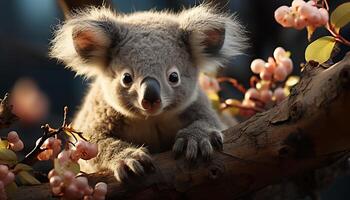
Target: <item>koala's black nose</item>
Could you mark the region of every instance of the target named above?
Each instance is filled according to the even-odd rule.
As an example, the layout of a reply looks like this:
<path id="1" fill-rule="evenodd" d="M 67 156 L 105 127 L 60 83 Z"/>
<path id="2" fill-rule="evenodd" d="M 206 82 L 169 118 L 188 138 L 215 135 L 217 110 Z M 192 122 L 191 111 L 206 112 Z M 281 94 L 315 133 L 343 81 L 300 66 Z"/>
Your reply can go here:
<path id="1" fill-rule="evenodd" d="M 159 82 L 155 79 L 150 77 L 146 77 L 146 78 L 142 80 L 141 85 L 141 89 L 145 90 L 144 91 L 143 100 L 142 98 L 141 106 L 145 109 L 147 110 L 159 107 L 161 102 L 160 95 L 160 86 Z"/>

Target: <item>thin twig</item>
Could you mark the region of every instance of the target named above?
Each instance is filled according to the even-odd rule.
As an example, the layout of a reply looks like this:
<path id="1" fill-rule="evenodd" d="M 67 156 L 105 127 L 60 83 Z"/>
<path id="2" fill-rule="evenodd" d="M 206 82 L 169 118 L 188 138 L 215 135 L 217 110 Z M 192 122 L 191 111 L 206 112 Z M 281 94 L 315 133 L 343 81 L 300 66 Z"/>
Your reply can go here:
<path id="1" fill-rule="evenodd" d="M 78 140 L 76 136 L 77 135 L 82 139 L 86 141 L 88 141 L 82 136 L 82 132 L 79 132 L 73 129 L 67 122 L 67 117 L 68 107 L 64 107 L 64 111 L 63 118 L 62 126 L 59 129 L 51 128 L 48 123 L 40 128 L 43 130 L 43 134 L 39 141 L 36 145 L 25 157 L 25 158 L 20 162 L 25 164 L 32 165 L 36 162 L 38 161 L 37 156 L 46 149 L 41 148 L 44 143 L 47 139 L 51 137 L 56 137 L 57 139 L 57 135 L 63 132 L 68 133 L 74 138 L 77 143 Z"/>
<path id="2" fill-rule="evenodd" d="M 239 91 L 244 94 L 246 92 L 246 88 L 243 85 L 239 84 L 239 83 L 236 79 L 228 77 L 221 77 L 217 78 L 217 81 L 220 82 L 228 82 Z"/>
<path id="3" fill-rule="evenodd" d="M 66 105 L 64 108 L 64 113 L 62 127 L 65 127 L 67 123 L 66 124 L 67 114 L 68 108 Z"/>
<path id="4" fill-rule="evenodd" d="M 48 124 L 45 125 L 40 128 L 44 131 L 42 132 L 44 132 L 42 137 L 40 138 L 38 143 L 35 146 L 25 157 L 20 163 L 26 164 L 28 165 L 32 165 L 36 162 L 38 161 L 37 156 L 42 152 L 46 150 L 41 148 L 45 141 L 49 138 L 54 136 L 58 134 L 62 131 L 62 128 L 56 129 L 51 128 Z"/>
<path id="5" fill-rule="evenodd" d="M 250 79 L 250 86 L 251 88 L 255 88 L 257 83 L 259 82 L 259 78 L 256 76 L 252 76 Z"/>
<path id="6" fill-rule="evenodd" d="M 327 0 L 323 0 L 322 3 L 324 8 L 328 11 L 329 11 L 329 6 Z"/>

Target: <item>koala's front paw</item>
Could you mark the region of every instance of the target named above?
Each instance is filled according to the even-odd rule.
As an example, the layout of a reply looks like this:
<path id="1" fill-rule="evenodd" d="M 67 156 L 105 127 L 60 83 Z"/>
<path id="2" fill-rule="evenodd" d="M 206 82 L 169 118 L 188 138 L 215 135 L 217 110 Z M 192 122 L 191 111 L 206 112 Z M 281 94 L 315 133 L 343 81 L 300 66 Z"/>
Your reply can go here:
<path id="1" fill-rule="evenodd" d="M 116 165 L 114 170 L 114 174 L 117 180 L 121 182 L 125 181 L 130 177 L 137 175 L 137 176 L 141 176 L 145 174 L 148 172 L 154 171 L 155 168 L 151 157 L 148 153 L 146 149 L 142 148 L 129 148 L 131 149 L 126 149 L 122 152 L 121 157 L 121 158 L 117 160 Z"/>
<path id="2" fill-rule="evenodd" d="M 222 150 L 223 146 L 223 134 L 219 131 L 207 131 L 203 129 L 183 129 L 185 130 L 180 130 L 176 137 L 176 139 L 173 147 L 173 151 L 176 157 L 180 155 L 185 151 L 185 155 L 186 159 L 192 161 L 196 159 L 198 154 L 198 150 L 199 150 L 204 160 L 210 160 L 213 153 L 213 149 Z"/>

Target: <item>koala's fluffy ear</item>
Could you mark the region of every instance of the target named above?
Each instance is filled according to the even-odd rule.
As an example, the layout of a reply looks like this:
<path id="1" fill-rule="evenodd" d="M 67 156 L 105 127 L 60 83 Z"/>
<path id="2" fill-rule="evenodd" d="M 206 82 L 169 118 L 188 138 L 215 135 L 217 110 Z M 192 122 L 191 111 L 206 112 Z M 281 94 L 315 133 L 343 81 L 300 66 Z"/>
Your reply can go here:
<path id="1" fill-rule="evenodd" d="M 195 59 L 197 65 L 201 67 L 216 69 L 216 67 L 221 66 L 231 57 L 242 53 L 242 51 L 246 46 L 246 39 L 244 35 L 244 29 L 235 18 L 233 15 L 218 13 L 214 8 L 210 8 L 209 5 L 202 5 L 184 11 L 179 14 L 180 20 L 180 28 L 184 30 L 185 34 L 189 43 L 192 55 Z"/>
<path id="2" fill-rule="evenodd" d="M 82 12 L 78 13 L 59 27 L 52 42 L 50 56 L 56 58 L 61 61 L 78 74 L 82 74 L 88 77 L 93 76 L 104 71 L 109 59 L 108 53 L 114 44 L 118 39 L 118 27 L 116 23 L 115 17 L 113 12 L 104 8 L 99 9 L 95 8 Z"/>

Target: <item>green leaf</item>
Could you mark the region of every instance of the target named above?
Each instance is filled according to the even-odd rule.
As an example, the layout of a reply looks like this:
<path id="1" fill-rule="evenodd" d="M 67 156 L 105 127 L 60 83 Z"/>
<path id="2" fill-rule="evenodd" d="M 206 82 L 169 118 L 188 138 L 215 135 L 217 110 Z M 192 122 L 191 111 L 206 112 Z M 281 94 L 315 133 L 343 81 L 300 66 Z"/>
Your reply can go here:
<path id="1" fill-rule="evenodd" d="M 21 171 L 17 173 L 17 176 L 20 182 L 24 185 L 36 185 L 41 184 L 40 181 L 39 181 L 32 175 L 26 171 Z"/>
<path id="2" fill-rule="evenodd" d="M 334 25 L 336 29 L 342 28 L 344 26 L 348 23 L 350 22 L 350 2 L 348 2 L 340 5 L 332 12 L 330 18 L 331 24 L 333 24 Z"/>
<path id="3" fill-rule="evenodd" d="M 8 146 L 8 141 L 6 140 L 0 140 L 0 148 L 7 148 Z"/>
<path id="4" fill-rule="evenodd" d="M 15 193 L 18 187 L 16 183 L 14 181 L 10 183 L 5 186 L 5 190 L 7 195 L 7 197 L 11 197 L 11 195 Z"/>
<path id="5" fill-rule="evenodd" d="M 25 164 L 19 163 L 17 164 L 16 165 L 14 169 L 14 171 L 30 171 L 34 169 L 30 166 Z"/>
<path id="6" fill-rule="evenodd" d="M 54 162 L 54 168 L 57 173 L 61 175 L 63 175 L 64 172 L 68 170 L 69 171 L 73 172 L 74 174 L 78 174 L 80 171 L 80 165 L 76 162 L 71 161 L 69 160 L 62 164 L 63 163 L 60 163 L 58 159 L 55 159 Z"/>
<path id="7" fill-rule="evenodd" d="M 330 57 L 333 49 L 336 42 L 335 38 L 330 36 L 325 36 L 316 40 L 310 44 L 308 46 L 305 51 L 305 58 L 307 62 L 311 61 L 312 60 L 317 62 L 321 64 L 327 61 Z"/>
<path id="8" fill-rule="evenodd" d="M 0 164 L 5 164 L 12 165 L 16 163 L 17 163 L 17 156 L 13 151 L 6 148 L 0 148 Z"/>

